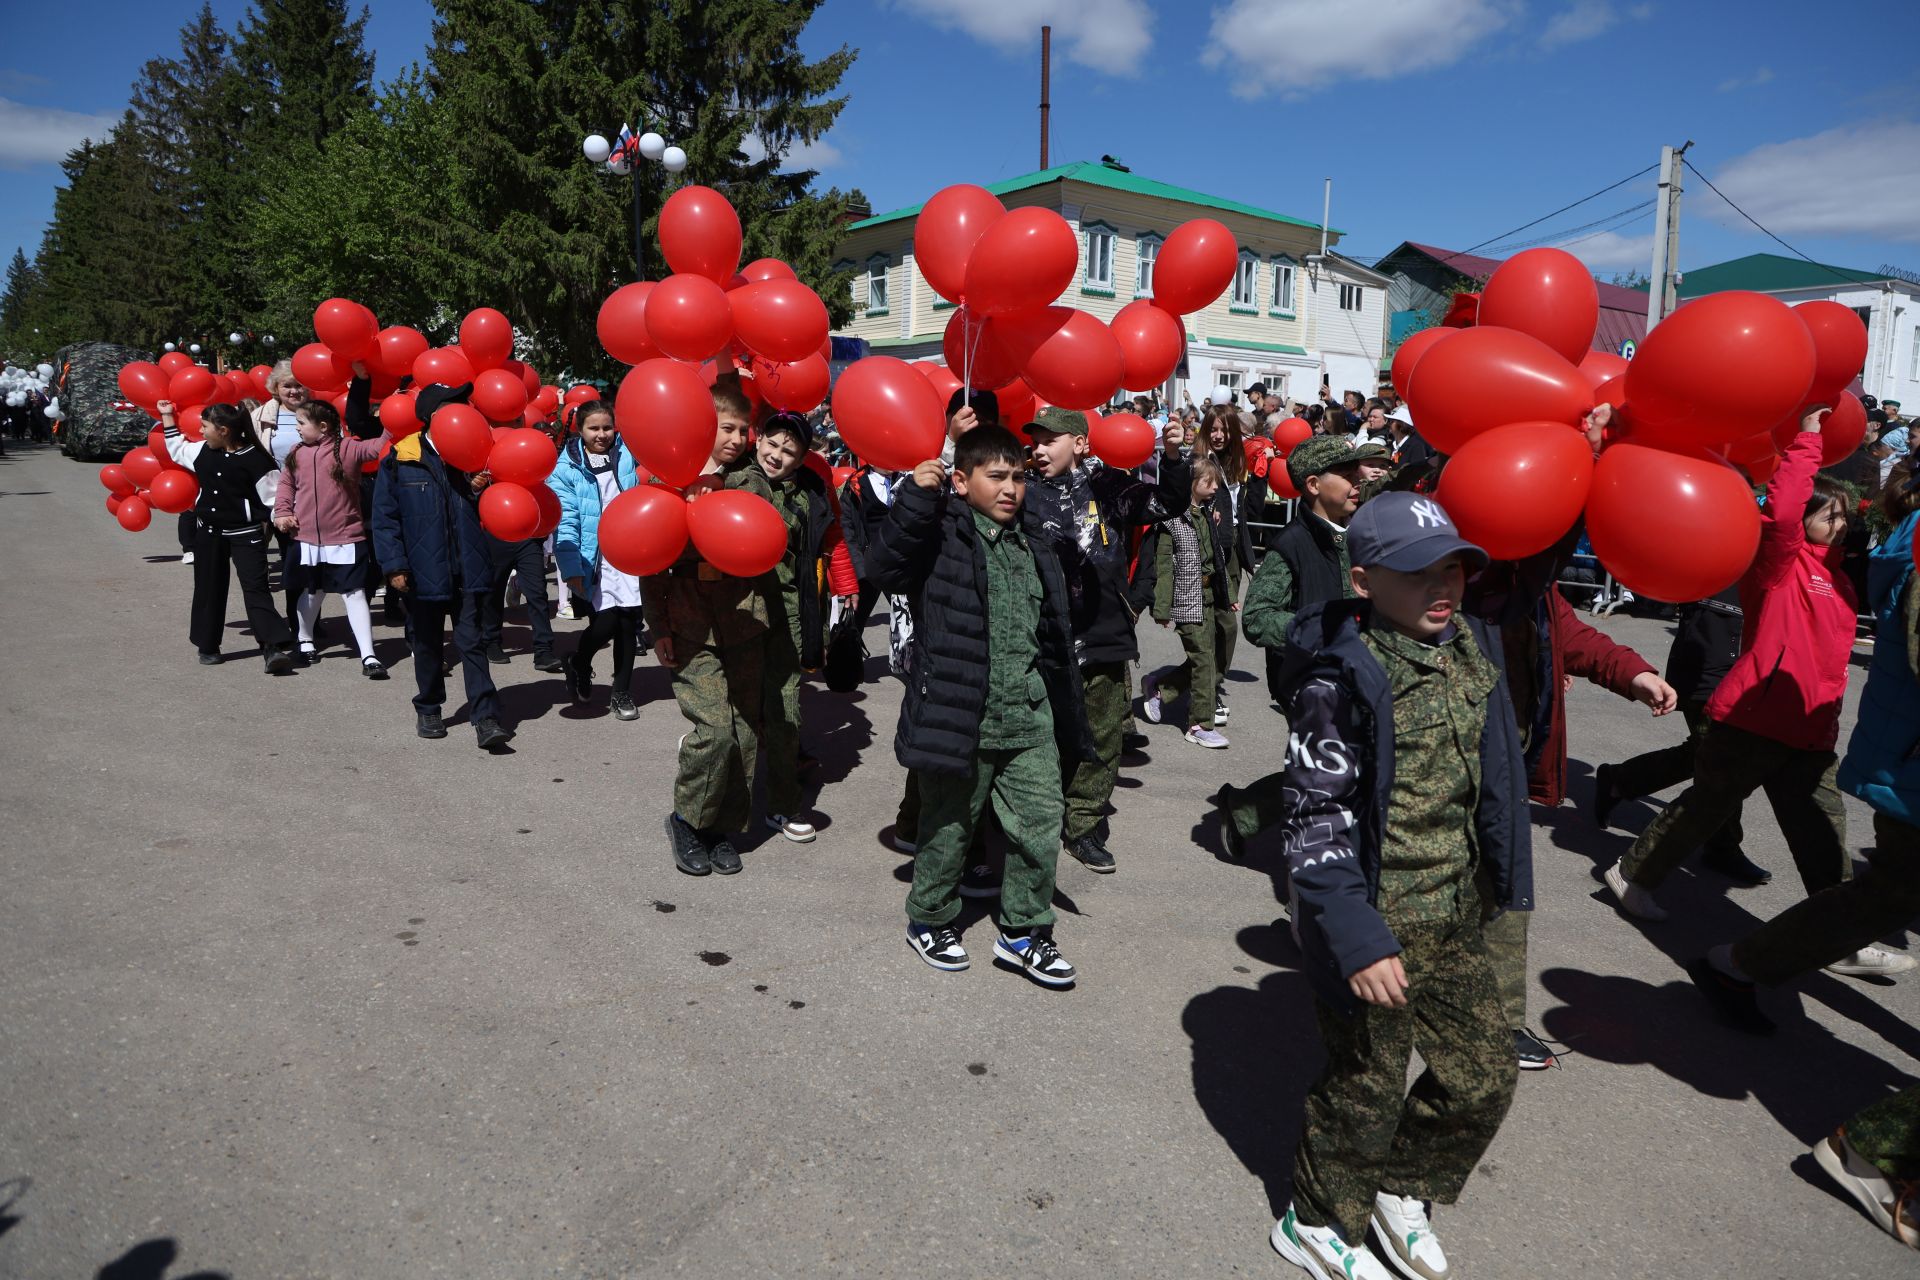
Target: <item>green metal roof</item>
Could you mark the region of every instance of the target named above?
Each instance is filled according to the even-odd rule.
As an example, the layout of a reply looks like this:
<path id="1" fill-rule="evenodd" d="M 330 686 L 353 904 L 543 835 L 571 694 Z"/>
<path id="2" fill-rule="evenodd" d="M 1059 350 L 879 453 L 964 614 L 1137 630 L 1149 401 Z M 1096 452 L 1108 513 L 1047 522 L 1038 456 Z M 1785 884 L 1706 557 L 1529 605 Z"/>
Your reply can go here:
<path id="1" fill-rule="evenodd" d="M 987 185 L 988 192 L 1000 195 L 1062 181 L 1076 181 L 1105 188 L 1211 208 L 1304 228 L 1318 229 L 1320 224 L 1150 179 L 1101 163 L 1081 161 L 1054 167 Z M 877 215 L 852 224 L 847 230 L 856 231 L 918 216 L 924 204 L 915 205 Z M 1345 235 L 1338 229 L 1329 228 L 1330 235 Z"/>
<path id="2" fill-rule="evenodd" d="M 1843 283 L 1853 284 L 1877 282 L 1886 279 L 1884 274 L 1830 266 L 1781 255 L 1762 253 L 1684 272 L 1676 293 L 1682 298 L 1692 298 L 1708 294 L 1739 290 L 1763 292 L 1813 288 L 1830 288 Z"/>

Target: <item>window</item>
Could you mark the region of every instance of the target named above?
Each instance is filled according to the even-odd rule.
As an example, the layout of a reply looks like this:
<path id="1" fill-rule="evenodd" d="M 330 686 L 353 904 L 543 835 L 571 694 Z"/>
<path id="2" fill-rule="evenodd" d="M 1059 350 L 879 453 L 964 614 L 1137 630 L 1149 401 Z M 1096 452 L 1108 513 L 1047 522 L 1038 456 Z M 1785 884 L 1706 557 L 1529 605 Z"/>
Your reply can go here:
<path id="1" fill-rule="evenodd" d="M 1083 286 L 1091 289 L 1111 291 L 1113 287 L 1113 272 L 1115 235 L 1112 229 L 1100 223 L 1087 223 L 1085 227 L 1085 263 Z"/>
<path id="2" fill-rule="evenodd" d="M 1273 261 L 1273 276 L 1270 307 L 1273 312 L 1290 315 L 1295 312 L 1295 285 L 1296 265 L 1291 258 L 1281 257 Z"/>
<path id="3" fill-rule="evenodd" d="M 1909 380 L 1920 380 L 1920 327 L 1914 331 L 1910 363 Z"/>
<path id="4" fill-rule="evenodd" d="M 1153 271 L 1161 241 L 1157 235 L 1143 235 L 1137 241 L 1136 278 L 1134 292 L 1135 298 L 1151 298 Z"/>
<path id="5" fill-rule="evenodd" d="M 1236 369 L 1216 369 L 1215 374 L 1216 387 L 1231 391 L 1235 404 L 1239 402 L 1241 389 L 1245 381 L 1244 372 Z"/>
<path id="6" fill-rule="evenodd" d="M 878 255 L 868 260 L 867 281 L 865 304 L 868 312 L 885 314 L 889 309 L 888 259 Z"/>
<path id="7" fill-rule="evenodd" d="M 1289 403 L 1287 391 L 1289 377 L 1286 372 L 1275 370 L 1266 370 L 1261 373 L 1258 380 L 1266 386 L 1268 394 L 1278 397 L 1283 407 Z"/>
<path id="8" fill-rule="evenodd" d="M 1250 253 L 1243 251 L 1240 256 L 1234 279 L 1231 309 L 1248 310 L 1254 309 L 1257 292 L 1257 259 Z"/>
<path id="9" fill-rule="evenodd" d="M 1363 292 L 1362 285 L 1343 283 L 1339 287 L 1339 308 L 1344 311 L 1361 312 L 1363 305 Z"/>

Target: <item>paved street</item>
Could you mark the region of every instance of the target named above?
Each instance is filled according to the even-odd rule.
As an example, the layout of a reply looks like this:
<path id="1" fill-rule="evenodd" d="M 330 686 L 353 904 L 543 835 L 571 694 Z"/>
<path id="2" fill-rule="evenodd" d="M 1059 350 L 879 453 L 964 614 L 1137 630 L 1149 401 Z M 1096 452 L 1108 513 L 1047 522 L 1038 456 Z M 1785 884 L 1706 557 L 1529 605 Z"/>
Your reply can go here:
<path id="1" fill-rule="evenodd" d="M 185 637 L 191 570 L 177 564 L 170 517 L 133 536 L 109 519 L 93 467 L 13 446 L 0 466 L 3 871 L 0 936 L 0 1277 L 115 1276 L 784 1277 L 1293 1275 L 1265 1243 L 1287 1179 L 1301 1096 L 1319 1065 L 1309 994 L 1272 890 L 1273 847 L 1238 866 L 1195 844 L 1194 826 L 1214 785 L 1267 772 L 1286 740 L 1242 646 L 1227 753 L 1202 752 L 1161 726 L 1122 778 L 1111 878 L 1062 860 L 1058 940 L 1084 977 L 1073 992 L 1045 991 L 985 963 L 992 927 L 970 911 L 971 972 L 936 974 L 901 939 L 907 861 L 885 844 L 903 776 L 890 751 L 898 686 L 882 677 L 847 699 L 810 690 L 808 743 L 820 760 L 822 836 L 807 847 L 751 838 L 744 875 L 693 880 L 675 872 L 662 845 L 679 719 L 657 665 L 643 665 L 638 723 L 567 704 L 561 680 L 532 671 L 523 627 L 509 629 L 504 705 L 520 736 L 501 758 L 478 752 L 462 716 L 441 743 L 416 739 L 399 632 L 379 632 L 394 681 L 362 680 L 335 610 L 321 667 L 269 680 L 236 627 L 226 666 L 200 668 Z M 1860 1105 L 1910 1081 L 1920 1054 L 1920 981 L 1881 986 L 1822 976 L 1771 997 L 1781 1034 L 1758 1042 L 1713 1025 L 1677 962 L 1796 901 L 1800 891 L 1771 815 L 1750 807 L 1748 851 L 1778 878 L 1744 892 L 1689 868 L 1662 894 L 1675 920 L 1641 929 L 1595 900 L 1594 872 L 1628 845 L 1568 808 L 1537 816 L 1532 1019 L 1569 1050 L 1562 1070 L 1523 1077 L 1512 1115 L 1461 1204 L 1435 1219 L 1461 1278 L 1893 1276 L 1914 1264 L 1816 1172 L 1805 1148 Z M 1678 739 L 1685 729 L 1582 683 L 1570 697 L 1574 795 L 1585 803 L 1591 765 Z M 1625 617 L 1604 627 L 1663 663 L 1668 627 Z M 1178 645 L 1149 625 L 1148 657 L 1165 662 Z M 1855 844 L 1871 835 L 1865 808 L 1848 803 Z M 1636 829 L 1654 810 L 1622 807 Z"/>

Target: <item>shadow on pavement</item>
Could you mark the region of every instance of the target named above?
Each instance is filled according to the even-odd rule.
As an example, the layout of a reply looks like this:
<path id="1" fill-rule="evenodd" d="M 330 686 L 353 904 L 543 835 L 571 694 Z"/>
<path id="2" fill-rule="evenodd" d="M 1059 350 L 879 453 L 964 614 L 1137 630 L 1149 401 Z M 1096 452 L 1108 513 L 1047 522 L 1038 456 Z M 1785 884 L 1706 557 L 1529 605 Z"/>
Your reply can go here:
<path id="1" fill-rule="evenodd" d="M 226 1272 L 202 1271 L 170 1277 L 166 1273 L 178 1256 L 178 1243 L 170 1237 L 158 1237 L 140 1243 L 96 1272 L 95 1280 L 231 1280 Z"/>

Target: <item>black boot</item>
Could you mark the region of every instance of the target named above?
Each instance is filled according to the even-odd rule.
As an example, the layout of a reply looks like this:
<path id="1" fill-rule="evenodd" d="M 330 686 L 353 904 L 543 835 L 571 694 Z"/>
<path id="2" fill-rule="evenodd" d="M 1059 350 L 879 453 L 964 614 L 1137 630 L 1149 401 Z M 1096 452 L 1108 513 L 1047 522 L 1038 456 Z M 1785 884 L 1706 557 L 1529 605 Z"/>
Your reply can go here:
<path id="1" fill-rule="evenodd" d="M 669 815 L 665 821 L 670 848 L 676 867 L 684 873 L 696 876 L 706 876 L 713 870 L 710 853 L 701 833 L 676 815 Z"/>

